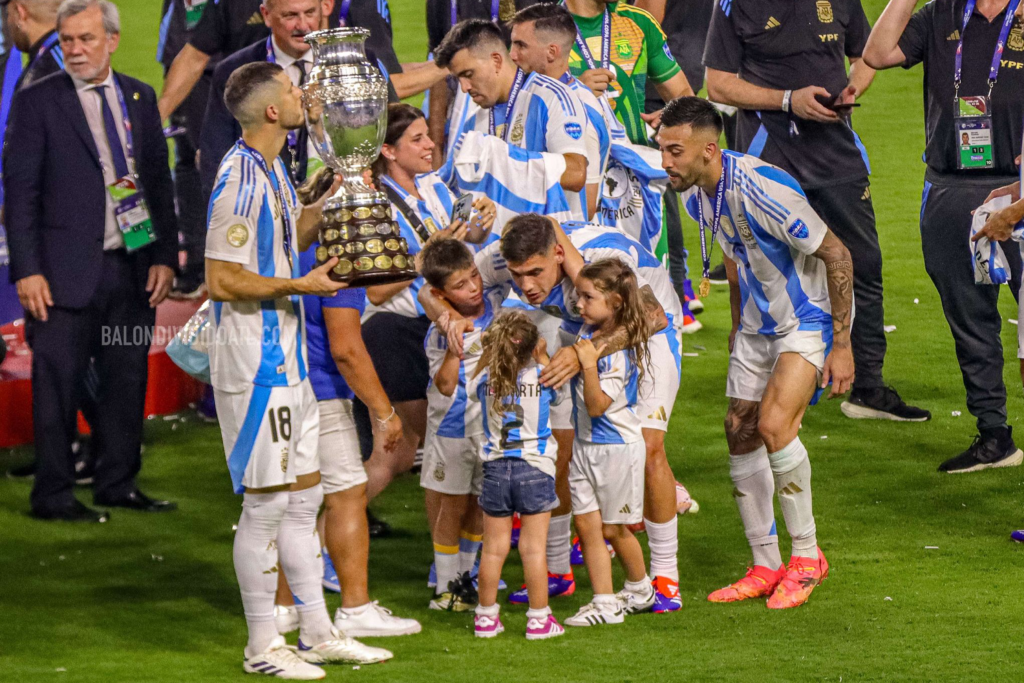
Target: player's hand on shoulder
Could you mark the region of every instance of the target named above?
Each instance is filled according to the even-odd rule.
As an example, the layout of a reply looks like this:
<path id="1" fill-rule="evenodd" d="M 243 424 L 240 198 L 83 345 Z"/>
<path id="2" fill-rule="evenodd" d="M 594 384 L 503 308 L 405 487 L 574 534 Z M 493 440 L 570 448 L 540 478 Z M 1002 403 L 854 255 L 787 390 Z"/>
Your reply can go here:
<path id="1" fill-rule="evenodd" d="M 545 386 L 557 389 L 561 387 L 580 371 L 580 362 L 574 347 L 563 347 L 557 351 L 542 371 L 540 381 Z"/>
<path id="2" fill-rule="evenodd" d="M 607 345 L 602 342 L 596 347 L 591 340 L 585 338 L 577 341 L 573 347 L 583 370 L 587 370 L 596 367 L 598 360 L 605 349 Z"/>
<path id="3" fill-rule="evenodd" d="M 301 293 L 327 297 L 332 297 L 336 292 L 349 287 L 346 282 L 338 282 L 330 278 L 330 272 L 338 261 L 338 257 L 331 257 L 326 263 L 313 269 L 304 276 L 296 281 Z"/>
<path id="4" fill-rule="evenodd" d="M 830 381 L 832 385 L 829 394 L 829 399 L 841 396 L 851 389 L 855 376 L 855 367 L 851 348 L 848 344 L 844 346 L 834 346 L 825 360 L 822 376 L 822 389 L 826 388 Z"/>
<path id="5" fill-rule="evenodd" d="M 475 330 L 471 320 L 445 312 L 438 319 L 437 324 L 440 330 L 445 333 L 447 338 L 449 351 L 457 355 L 462 359 L 464 347 L 463 338 L 465 333 Z"/>
<path id="6" fill-rule="evenodd" d="M 831 94 L 824 88 L 817 86 L 808 86 L 792 92 L 790 107 L 791 112 L 800 118 L 825 123 L 834 123 L 840 120 L 838 114 L 824 105 L 819 97 L 827 100 L 831 99 Z"/>

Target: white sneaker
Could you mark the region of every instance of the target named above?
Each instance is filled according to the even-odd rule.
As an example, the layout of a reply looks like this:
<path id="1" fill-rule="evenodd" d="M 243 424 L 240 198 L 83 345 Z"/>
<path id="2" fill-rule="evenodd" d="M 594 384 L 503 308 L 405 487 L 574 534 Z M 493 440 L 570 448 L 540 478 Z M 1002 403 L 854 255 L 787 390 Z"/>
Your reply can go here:
<path id="1" fill-rule="evenodd" d="M 300 625 L 297 609 L 294 605 L 290 606 L 275 605 L 274 610 L 274 618 L 276 627 L 279 634 L 284 635 L 298 629 Z"/>
<path id="2" fill-rule="evenodd" d="M 616 624 L 623 623 L 625 614 L 620 603 L 616 601 L 615 603 L 589 603 L 580 608 L 577 614 L 566 619 L 564 623 L 569 626 L 585 627 L 600 624 Z"/>
<path id="3" fill-rule="evenodd" d="M 316 664 L 347 663 L 358 664 L 370 664 L 385 661 L 393 657 L 393 653 L 384 649 L 365 645 L 343 634 L 332 628 L 334 638 L 311 647 L 305 645 L 299 640 L 297 653 L 304 661 Z"/>
<path id="4" fill-rule="evenodd" d="M 325 678 L 325 672 L 321 668 L 305 662 L 298 656 L 293 648 L 287 646 L 283 637 L 277 636 L 270 644 L 264 652 L 245 659 L 243 663 L 243 668 L 246 673 L 253 673 L 294 680 L 318 680 Z"/>
<path id="5" fill-rule="evenodd" d="M 647 591 L 643 593 L 638 593 L 625 588 L 617 593 L 616 596 L 623 610 L 627 614 L 636 614 L 648 611 L 653 607 L 655 600 L 655 592 L 652 585 L 647 581 L 646 584 Z"/>
<path id="6" fill-rule="evenodd" d="M 340 608 L 335 612 L 334 625 L 337 630 L 348 636 L 355 637 L 399 636 L 419 633 L 422 629 L 420 623 L 413 619 L 394 617 L 391 611 L 379 605 L 378 601 L 373 601 L 363 612 L 357 615 L 351 615 Z"/>

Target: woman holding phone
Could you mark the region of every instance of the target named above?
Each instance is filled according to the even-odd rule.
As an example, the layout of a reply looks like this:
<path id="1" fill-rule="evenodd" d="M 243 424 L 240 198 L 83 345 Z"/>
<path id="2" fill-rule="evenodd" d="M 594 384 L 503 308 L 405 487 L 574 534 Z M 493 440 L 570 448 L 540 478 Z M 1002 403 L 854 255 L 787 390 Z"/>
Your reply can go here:
<path id="1" fill-rule="evenodd" d="M 477 249 L 489 240 L 496 211 L 492 200 L 483 197 L 471 203 L 472 211 L 468 211 L 469 197 L 457 198 L 433 170 L 432 157 L 434 148 L 423 112 L 407 104 L 389 104 L 387 129 L 381 153 L 372 168 L 376 187 L 387 194 L 392 204 L 392 213 L 408 246 L 408 254 L 414 258 L 428 240 L 447 237 L 463 240 Z M 426 429 L 426 391 L 429 379 L 429 369 L 423 343 L 430 324 L 416 298 L 424 281 L 421 276 L 412 281 L 367 287 L 368 304 L 362 326 L 363 338 L 384 388 L 404 426 L 403 440 L 391 454 L 376 448 L 366 464 L 368 479 L 367 496 L 370 501 L 384 489 L 395 476 L 412 468 L 415 455 Z"/>

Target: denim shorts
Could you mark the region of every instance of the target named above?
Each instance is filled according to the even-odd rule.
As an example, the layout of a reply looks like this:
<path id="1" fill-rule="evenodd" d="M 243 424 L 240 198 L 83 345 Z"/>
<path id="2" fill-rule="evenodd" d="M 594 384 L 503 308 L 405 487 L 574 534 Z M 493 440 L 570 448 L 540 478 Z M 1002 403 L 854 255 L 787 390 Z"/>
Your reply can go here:
<path id="1" fill-rule="evenodd" d="M 482 491 L 479 497 L 479 505 L 483 512 L 492 517 L 508 517 L 515 513 L 526 515 L 537 514 L 554 510 L 559 503 L 555 490 L 554 478 L 544 473 L 521 458 L 502 458 L 483 463 L 483 476 Z"/>

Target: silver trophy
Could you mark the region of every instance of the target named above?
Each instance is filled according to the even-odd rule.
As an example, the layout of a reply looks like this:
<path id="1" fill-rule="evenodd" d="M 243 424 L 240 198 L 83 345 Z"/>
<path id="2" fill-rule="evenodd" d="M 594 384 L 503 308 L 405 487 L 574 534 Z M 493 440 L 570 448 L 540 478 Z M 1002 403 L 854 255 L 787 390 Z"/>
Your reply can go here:
<path id="1" fill-rule="evenodd" d="M 324 162 L 345 178 L 342 186 L 324 205 L 324 220 L 319 232 L 320 244 L 316 254 L 318 265 L 336 256 L 340 259 L 332 270 L 331 278 L 356 288 L 414 279 L 416 272 L 407 245 L 392 217 L 391 205 L 385 194 L 370 187 L 363 181 L 363 172 L 378 158 L 386 132 L 388 91 L 386 78 L 365 58 L 364 41 L 370 34 L 366 29 L 340 28 L 312 32 L 304 38 L 312 47 L 314 64 L 304 87 L 304 105 L 309 136 Z"/>

